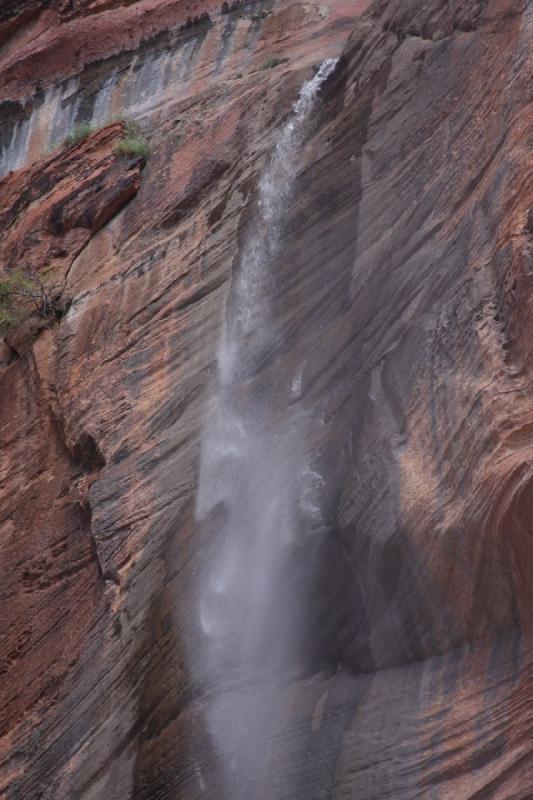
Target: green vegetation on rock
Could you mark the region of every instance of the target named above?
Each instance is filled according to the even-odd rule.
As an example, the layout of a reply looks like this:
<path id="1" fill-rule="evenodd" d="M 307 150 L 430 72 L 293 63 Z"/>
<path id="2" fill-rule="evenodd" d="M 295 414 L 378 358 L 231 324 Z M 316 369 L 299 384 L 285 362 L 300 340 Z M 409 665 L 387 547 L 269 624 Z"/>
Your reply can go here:
<path id="1" fill-rule="evenodd" d="M 116 143 L 114 150 L 117 154 L 129 157 L 141 157 L 146 160 L 150 154 L 150 149 L 147 141 L 142 136 L 127 136 Z"/>
<path id="2" fill-rule="evenodd" d="M 86 123 L 81 123 L 83 124 L 76 125 L 72 132 L 67 137 L 62 144 L 68 148 L 72 148 L 86 139 L 90 134 L 97 129 Z"/>
<path id="3" fill-rule="evenodd" d="M 286 57 L 272 56 L 263 63 L 259 68 L 261 70 L 267 70 L 272 69 L 280 65 L 288 62 L 290 60 Z"/>
<path id="4" fill-rule="evenodd" d="M 115 145 L 114 152 L 118 154 L 129 157 L 141 157 L 146 160 L 150 154 L 150 149 L 148 143 L 142 133 L 140 127 L 135 121 L 119 117 L 115 117 L 107 120 L 100 126 L 94 127 L 87 123 L 78 124 L 66 138 L 63 143 L 64 147 L 71 148 L 83 141 L 91 134 L 108 126 L 115 123 L 122 123 L 126 129 L 126 135 Z"/>
<path id="5" fill-rule="evenodd" d="M 12 270 L 0 270 L 0 334 L 4 334 L 11 328 L 21 322 L 33 312 L 46 319 L 57 318 L 63 311 L 63 305 L 59 298 L 60 292 L 54 291 L 55 287 L 47 286 L 38 274 L 32 271 Z"/>

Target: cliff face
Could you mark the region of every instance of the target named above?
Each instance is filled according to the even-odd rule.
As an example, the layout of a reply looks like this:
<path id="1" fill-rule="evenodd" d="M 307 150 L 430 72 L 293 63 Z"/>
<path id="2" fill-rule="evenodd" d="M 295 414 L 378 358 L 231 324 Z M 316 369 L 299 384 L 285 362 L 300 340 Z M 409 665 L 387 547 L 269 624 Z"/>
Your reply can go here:
<path id="1" fill-rule="evenodd" d="M 308 445 L 324 482 L 321 503 L 329 531 L 304 628 L 308 672 L 280 686 L 275 738 L 263 758 L 273 765 L 270 800 L 288 800 L 279 764 L 291 761 L 291 798 L 527 798 L 533 793 L 531 717 L 533 642 L 529 629 L 533 568 L 530 503 L 533 417 L 530 340 L 533 323 L 530 116 L 532 13 L 525 0 L 487 0 L 475 3 L 377 0 L 360 20 L 365 3 L 262 2 L 220 7 L 208 2 L 20 2 L 0 14 L 1 159 L 5 170 L 21 167 L 0 183 L 2 264 L 48 271 L 60 285 L 69 310 L 51 326 L 32 320 L 8 336 L 1 353 L 1 478 L 2 727 L 0 731 L 0 796 L 13 800 L 136 800 L 217 797 L 218 768 L 201 721 L 211 686 L 199 686 L 185 656 L 196 635 L 190 589 L 208 544 L 193 519 L 201 432 L 213 378 L 214 355 L 232 275 L 257 195 L 258 175 L 302 82 L 322 59 L 343 53 L 337 72 L 324 88 L 320 114 L 303 152 L 280 255 L 276 322 L 282 346 L 256 379 L 274 387 L 299 370 L 297 401 L 312 422 Z M 78 121 L 106 122 L 124 107 L 137 117 L 153 151 L 146 164 L 116 155 L 123 123 L 110 124 L 71 150 L 44 151 Z"/>

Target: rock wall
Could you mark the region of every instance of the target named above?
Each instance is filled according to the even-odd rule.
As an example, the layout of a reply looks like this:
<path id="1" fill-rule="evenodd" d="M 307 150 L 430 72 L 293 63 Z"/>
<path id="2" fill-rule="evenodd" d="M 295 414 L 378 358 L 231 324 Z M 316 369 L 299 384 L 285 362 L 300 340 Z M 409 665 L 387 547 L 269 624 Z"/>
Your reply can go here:
<path id="1" fill-rule="evenodd" d="M 190 35 L 198 42 L 188 75 L 143 108 L 141 123 L 153 151 L 146 165 L 118 158 L 114 150 L 121 122 L 95 133 L 77 148 L 46 155 L 0 183 L 2 262 L 11 266 L 21 259 L 59 277 L 71 306 L 54 326 L 30 325 L 8 336 L 2 354 L 1 474 L 2 727 L 0 731 L 0 796 L 10 800 L 162 800 L 219 798 L 217 768 L 201 721 L 210 686 L 199 686 L 184 657 L 195 631 L 189 590 L 207 545 L 193 523 L 200 434 L 213 377 L 214 351 L 240 246 L 256 196 L 258 176 L 279 127 L 313 65 L 344 50 L 339 69 L 325 88 L 321 115 L 302 155 L 295 200 L 285 223 L 285 246 L 277 264 L 280 350 L 257 378 L 278 388 L 300 368 L 298 402 L 312 420 L 314 463 L 325 481 L 321 507 L 330 528 L 306 623 L 307 670 L 279 688 L 279 706 L 271 710 L 280 733 L 264 756 L 272 765 L 271 800 L 287 800 L 280 764 L 291 762 L 293 799 L 526 798 L 532 795 L 532 640 L 529 628 L 533 559 L 530 540 L 532 259 L 530 103 L 532 12 L 525 0 L 486 0 L 474 3 L 377 0 L 358 22 L 365 3 L 254 2 L 233 7 L 143 0 L 139 2 L 13 3 L 0 18 L 0 91 L 6 135 L 40 102 L 46 89 L 76 79 L 80 113 L 106 80 Z M 263 70 L 272 55 L 289 60 Z"/>

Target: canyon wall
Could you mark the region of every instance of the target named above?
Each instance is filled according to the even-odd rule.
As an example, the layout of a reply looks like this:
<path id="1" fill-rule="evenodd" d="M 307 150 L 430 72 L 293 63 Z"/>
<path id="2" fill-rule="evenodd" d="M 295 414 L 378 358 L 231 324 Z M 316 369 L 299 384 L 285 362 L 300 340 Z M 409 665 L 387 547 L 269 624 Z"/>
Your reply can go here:
<path id="1" fill-rule="evenodd" d="M 319 112 L 300 155 L 295 189 L 275 264 L 276 347 L 250 380 L 269 389 L 280 421 L 295 404 L 309 421 L 305 439 L 320 486 L 319 508 L 328 532 L 314 576 L 302 576 L 304 553 L 296 551 L 285 580 L 312 580 L 313 591 L 301 633 L 306 658 L 302 668 L 281 684 L 271 713 L 279 732 L 263 753 L 272 775 L 268 800 L 527 798 L 533 794 L 533 640 L 530 629 L 533 556 L 531 539 L 533 258 L 531 72 L 533 11 L 526 0 L 480 0 L 474 3 L 376 0 L 364 14 L 366 2 L 260 2 L 232 4 L 168 0 L 61 2 L 17 0 L 0 11 L 0 155 L 6 176 L 0 184 L 1 264 L 34 268 L 61 286 L 65 312 L 51 325 L 34 316 L 8 334 L 1 346 L 1 661 L 0 796 L 10 800 L 220 800 L 220 768 L 203 725 L 205 704 L 218 688 L 191 671 L 187 655 L 197 636 L 193 586 L 212 543 L 194 521 L 200 437 L 213 387 L 216 345 L 225 315 L 231 314 L 231 281 L 257 201 L 259 175 L 303 82 L 325 58 L 341 55 L 339 66 L 323 88 Z M 136 118 L 152 149 L 149 159 L 120 156 L 114 147 L 124 134 L 123 109 Z M 105 126 L 71 149 L 60 144 L 70 127 L 89 120 Z M 290 764 L 291 795 L 284 781 Z"/>

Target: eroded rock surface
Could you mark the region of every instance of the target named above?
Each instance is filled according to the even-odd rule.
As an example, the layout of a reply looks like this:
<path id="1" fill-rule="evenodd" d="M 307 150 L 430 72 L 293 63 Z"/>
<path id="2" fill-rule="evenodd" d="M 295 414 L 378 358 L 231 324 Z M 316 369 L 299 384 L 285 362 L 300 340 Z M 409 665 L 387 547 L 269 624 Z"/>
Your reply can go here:
<path id="1" fill-rule="evenodd" d="M 277 263 L 279 348 L 260 375 L 282 398 L 298 372 L 296 401 L 309 416 L 315 467 L 325 479 L 321 507 L 330 528 L 305 625 L 308 671 L 282 686 L 273 713 L 280 734 L 263 756 L 272 764 L 271 800 L 289 800 L 281 766 L 291 763 L 291 799 L 526 798 L 533 794 L 531 589 L 533 564 L 530 510 L 533 409 L 531 391 L 532 280 L 530 58 L 533 20 L 526 0 L 490 0 L 473 4 L 378 0 L 356 24 L 354 4 L 253 3 L 224 14 L 207 3 L 194 3 L 187 17 L 210 13 L 195 65 L 179 92 L 167 92 L 142 120 L 153 151 L 139 184 L 140 165 L 117 160 L 112 151 L 117 129 L 109 126 L 75 150 L 39 161 L 2 182 L 2 258 L 46 260 L 66 278 L 72 305 L 61 323 L 43 331 L 19 359 L 1 355 L 1 469 L 2 726 L 0 742 L 0 795 L 9 800 L 170 800 L 206 797 L 219 800 L 217 763 L 202 725 L 202 709 L 213 687 L 198 686 L 184 656 L 196 632 L 189 590 L 207 547 L 193 521 L 200 433 L 212 384 L 215 346 L 226 306 L 232 272 L 256 197 L 258 176 L 281 123 L 313 65 L 344 50 L 340 65 L 324 92 L 321 112 L 301 158 L 295 199 L 285 223 L 284 247 Z M 3 96 L 16 119 L 38 76 L 47 84 L 81 75 L 79 92 L 106 80 L 124 49 L 128 69 L 143 38 L 169 25 L 169 3 L 56 3 L 20 24 L 1 57 Z M 273 52 L 290 60 L 273 69 L 259 69 Z M 53 207 L 62 199 L 61 227 L 54 226 Z M 35 227 L 47 233 L 38 241 L 30 238 Z"/>
<path id="2" fill-rule="evenodd" d="M 117 152 L 118 145 L 127 136 L 124 123 L 116 123 L 92 134 L 75 146 L 63 145 L 53 154 L 40 160 L 25 170 L 13 173 L 0 183 L 0 245 L 4 267 L 11 270 L 23 266 L 37 271 L 52 270 L 56 277 L 66 278 L 71 265 L 95 233 L 107 223 L 138 192 L 144 159 L 124 156 Z"/>

